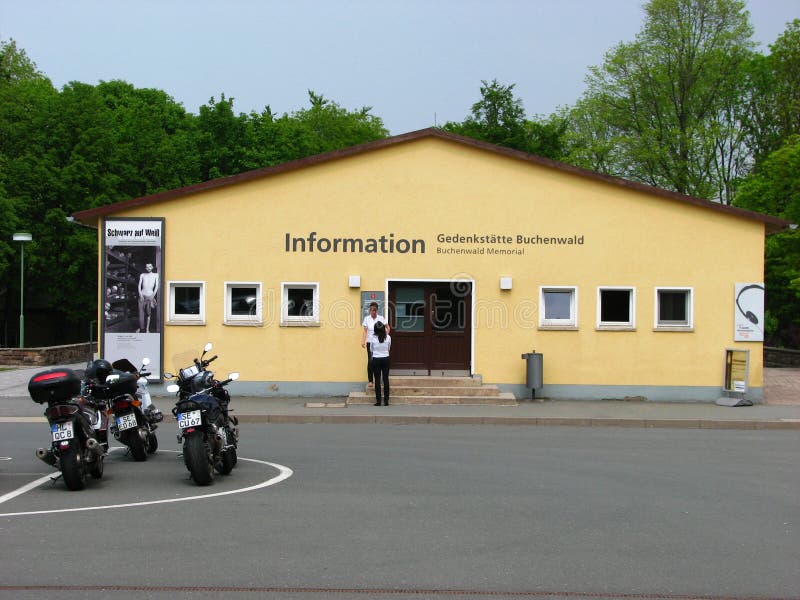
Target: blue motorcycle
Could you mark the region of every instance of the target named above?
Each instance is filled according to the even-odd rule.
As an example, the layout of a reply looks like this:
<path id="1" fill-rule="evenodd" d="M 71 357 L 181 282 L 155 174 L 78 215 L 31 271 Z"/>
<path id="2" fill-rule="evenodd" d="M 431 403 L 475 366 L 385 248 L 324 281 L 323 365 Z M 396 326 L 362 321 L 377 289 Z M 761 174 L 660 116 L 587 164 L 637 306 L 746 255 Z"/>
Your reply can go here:
<path id="1" fill-rule="evenodd" d="M 214 373 L 206 368 L 217 356 L 205 359 L 205 355 L 213 346 L 208 343 L 199 359 L 195 358 L 191 366 L 180 369 L 177 376 L 169 373 L 163 375 L 168 379 L 176 378 L 178 383 L 167 386 L 167 391 L 178 394 L 178 399 L 172 411 L 178 423 L 178 442 L 182 443 L 184 463 L 196 484 L 203 486 L 212 484 L 215 472 L 225 475 L 230 474 L 238 461 L 237 452 L 239 433 L 238 420 L 229 413 L 230 394 L 225 386 L 239 378 L 239 372 L 230 373 L 226 380 L 215 380 Z"/>

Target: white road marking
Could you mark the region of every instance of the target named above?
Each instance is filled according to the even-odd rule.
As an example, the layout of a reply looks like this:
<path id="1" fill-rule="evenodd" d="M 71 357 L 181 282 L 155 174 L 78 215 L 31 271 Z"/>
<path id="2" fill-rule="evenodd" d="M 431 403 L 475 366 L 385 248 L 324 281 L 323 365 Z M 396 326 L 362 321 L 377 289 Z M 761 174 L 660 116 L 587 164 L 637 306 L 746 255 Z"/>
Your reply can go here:
<path id="1" fill-rule="evenodd" d="M 263 488 L 282 482 L 293 475 L 293 470 L 285 466 L 256 459 L 239 457 L 238 460 L 266 465 L 279 470 L 279 475 L 260 483 L 243 488 L 207 494 L 186 497 L 118 504 L 61 509 L 7 513 L 0 513 L 0 517 L 26 516 L 31 515 L 50 514 L 119 508 L 133 507 L 165 503 L 181 502 L 222 496 L 246 492 Z M 53 475 L 48 475 L 30 483 L 10 493 L 0 497 L 0 504 L 24 493 L 50 480 Z M 162 450 L 158 452 L 170 452 L 179 453 L 178 451 Z"/>
<path id="2" fill-rule="evenodd" d="M 52 475 L 47 475 L 29 483 L 24 486 L 6 494 L 0 497 L 0 504 L 12 499 L 31 490 L 48 481 L 54 476 Z"/>

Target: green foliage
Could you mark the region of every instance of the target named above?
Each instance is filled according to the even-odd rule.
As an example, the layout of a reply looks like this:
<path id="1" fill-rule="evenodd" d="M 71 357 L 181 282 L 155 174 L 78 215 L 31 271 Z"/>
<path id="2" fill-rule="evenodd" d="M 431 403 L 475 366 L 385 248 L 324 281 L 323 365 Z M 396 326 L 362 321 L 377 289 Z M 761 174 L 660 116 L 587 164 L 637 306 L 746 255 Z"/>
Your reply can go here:
<path id="1" fill-rule="evenodd" d="M 794 135 L 800 135 L 800 19 L 795 19 L 770 47 L 771 51 L 770 55 L 755 55 L 747 66 L 746 72 L 746 91 L 742 113 L 742 122 L 747 135 L 747 144 L 755 160 L 756 165 L 781 146 L 786 139 Z"/>
<path id="2" fill-rule="evenodd" d="M 446 131 L 518 150 L 560 160 L 565 154 L 564 138 L 567 128 L 567 119 L 555 114 L 545 119 L 527 120 L 521 99 L 514 96 L 514 84 L 502 85 L 496 79 L 489 83 L 483 80 L 480 89 L 481 99 L 472 105 L 471 115 L 461 122 L 448 122 L 441 128 Z"/>
<path id="3" fill-rule="evenodd" d="M 800 347 L 800 231 L 795 230 L 770 236 L 767 240 L 765 250 L 766 308 L 778 323 L 767 342 L 777 345 Z M 737 206 L 783 218 L 793 223 L 800 223 L 800 134 L 787 139 L 784 146 L 771 153 L 758 165 L 758 169 L 741 183 L 735 202 Z"/>
<path id="4" fill-rule="evenodd" d="M 758 165 L 757 170 L 740 183 L 735 205 L 778 217 L 796 223 L 800 223 L 800 134 L 786 138 L 784 145 L 770 154 Z"/>
<path id="5" fill-rule="evenodd" d="M 254 167 L 272 165 L 384 138 L 389 134 L 379 117 L 370 114 L 372 108 L 366 107 L 351 112 L 309 89 L 308 93 L 310 107 L 276 118 L 268 106 L 261 115 L 251 115 L 252 135 L 254 143 L 249 146 L 248 163 Z"/>
<path id="6" fill-rule="evenodd" d="M 747 151 L 737 112 L 744 65 L 752 53 L 751 29 L 743 0 L 650 0 L 645 6 L 645 25 L 633 43 L 621 43 L 607 53 L 603 65 L 590 69 L 587 92 L 571 117 L 576 126 L 568 161 L 591 168 L 603 167 L 606 172 L 686 194 L 729 202 L 733 194 L 733 182 L 747 166 Z"/>

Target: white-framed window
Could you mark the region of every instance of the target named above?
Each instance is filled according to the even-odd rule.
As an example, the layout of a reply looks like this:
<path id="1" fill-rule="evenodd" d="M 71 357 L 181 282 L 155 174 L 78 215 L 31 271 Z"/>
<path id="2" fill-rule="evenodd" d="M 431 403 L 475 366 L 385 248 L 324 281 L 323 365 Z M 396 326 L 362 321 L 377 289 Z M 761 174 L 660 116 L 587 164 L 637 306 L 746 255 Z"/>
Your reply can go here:
<path id="1" fill-rule="evenodd" d="M 205 325 L 205 281 L 167 281 L 167 323 L 175 325 Z"/>
<path id="2" fill-rule="evenodd" d="M 577 287 L 571 286 L 540 286 L 539 291 L 539 327 L 545 329 L 577 329 L 578 319 L 577 311 L 578 303 L 578 294 Z"/>
<path id="3" fill-rule="evenodd" d="M 688 331 L 693 329 L 693 289 L 684 287 L 657 287 L 655 293 L 654 328 L 660 330 Z"/>
<path id="4" fill-rule="evenodd" d="M 635 330 L 636 322 L 635 315 L 636 297 L 635 288 L 624 286 L 606 286 L 597 288 L 597 329 L 612 330 Z"/>
<path id="5" fill-rule="evenodd" d="M 262 284 L 258 282 L 224 282 L 224 321 L 226 325 L 249 326 L 262 326 Z"/>
<path id="6" fill-rule="evenodd" d="M 319 282 L 281 282 L 281 326 L 310 326 L 319 325 L 320 321 Z"/>

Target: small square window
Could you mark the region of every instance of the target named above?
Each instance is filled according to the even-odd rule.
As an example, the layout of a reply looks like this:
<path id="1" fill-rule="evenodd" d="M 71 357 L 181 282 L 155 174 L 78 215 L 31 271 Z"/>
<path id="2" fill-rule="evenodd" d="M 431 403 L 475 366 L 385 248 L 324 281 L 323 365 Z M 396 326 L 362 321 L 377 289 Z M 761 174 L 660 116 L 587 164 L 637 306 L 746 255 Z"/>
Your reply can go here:
<path id="1" fill-rule="evenodd" d="M 635 289 L 628 287 L 605 287 L 598 289 L 598 302 L 597 311 L 598 329 L 607 329 L 616 330 L 620 329 L 631 330 L 635 328 Z"/>
<path id="2" fill-rule="evenodd" d="M 262 326 L 262 310 L 261 283 L 253 282 L 225 282 L 225 312 L 224 323 L 228 325 L 255 326 Z"/>
<path id="3" fill-rule="evenodd" d="M 178 324 L 201 325 L 205 324 L 205 305 L 204 282 L 192 281 L 170 281 L 167 286 L 168 292 L 168 324 Z"/>
<path id="4" fill-rule="evenodd" d="M 561 329 L 566 328 L 573 329 L 577 328 L 577 288 L 562 286 L 544 286 L 540 288 L 539 315 L 539 328 L 556 328 Z"/>
<path id="5" fill-rule="evenodd" d="M 662 329 L 684 330 L 693 328 L 693 309 L 692 302 L 693 294 L 691 288 L 655 288 L 655 328 Z"/>
<path id="6" fill-rule="evenodd" d="M 292 283 L 282 283 L 281 325 L 319 325 L 319 283 L 290 282 Z"/>

